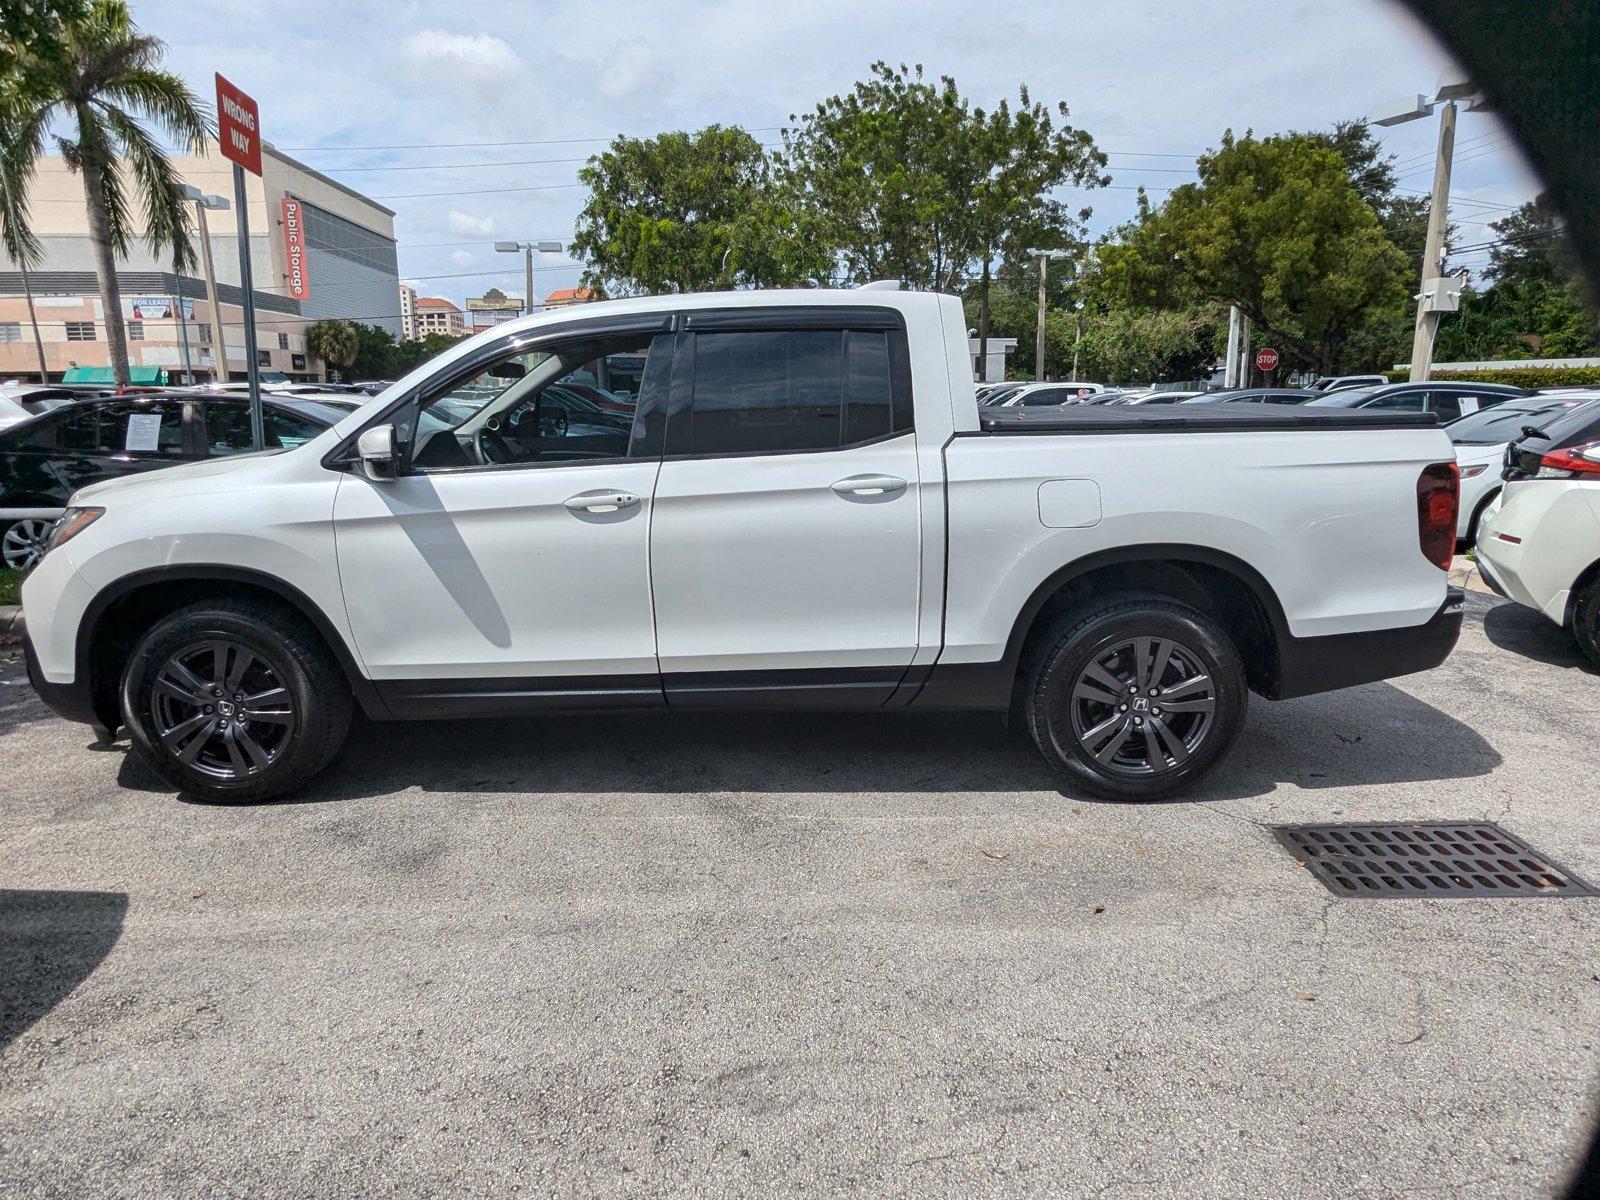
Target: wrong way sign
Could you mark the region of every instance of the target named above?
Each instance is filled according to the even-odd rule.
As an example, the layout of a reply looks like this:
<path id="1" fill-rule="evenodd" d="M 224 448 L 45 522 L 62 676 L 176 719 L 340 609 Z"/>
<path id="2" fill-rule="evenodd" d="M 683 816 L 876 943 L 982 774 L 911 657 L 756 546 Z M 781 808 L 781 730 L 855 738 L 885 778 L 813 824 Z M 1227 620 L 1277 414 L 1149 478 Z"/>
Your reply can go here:
<path id="1" fill-rule="evenodd" d="M 224 156 L 244 169 L 258 176 L 262 175 L 262 166 L 258 108 L 254 100 L 217 73 L 215 77 L 217 102 L 218 134 L 221 151 Z"/>

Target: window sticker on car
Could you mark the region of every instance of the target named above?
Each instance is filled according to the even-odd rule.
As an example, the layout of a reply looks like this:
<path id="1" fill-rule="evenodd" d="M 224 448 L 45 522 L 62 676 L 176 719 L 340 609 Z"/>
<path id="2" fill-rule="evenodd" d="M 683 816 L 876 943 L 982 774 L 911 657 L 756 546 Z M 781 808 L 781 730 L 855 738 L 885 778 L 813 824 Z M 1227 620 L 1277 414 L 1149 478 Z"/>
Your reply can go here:
<path id="1" fill-rule="evenodd" d="M 162 419 L 160 414 L 151 413 L 129 415 L 127 423 L 124 448 L 126 452 L 153 452 L 158 451 Z"/>
<path id="2" fill-rule="evenodd" d="M 1480 410 L 1480 401 L 1478 397 L 1474 396 L 1463 396 L 1459 399 L 1461 415 L 1465 415 L 1474 413 Z"/>

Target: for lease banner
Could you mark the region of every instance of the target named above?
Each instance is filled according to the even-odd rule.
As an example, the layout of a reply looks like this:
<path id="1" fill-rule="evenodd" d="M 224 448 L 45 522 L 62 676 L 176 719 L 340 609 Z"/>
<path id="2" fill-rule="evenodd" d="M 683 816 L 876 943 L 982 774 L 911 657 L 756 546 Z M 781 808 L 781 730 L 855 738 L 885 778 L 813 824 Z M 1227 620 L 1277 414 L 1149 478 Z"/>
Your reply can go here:
<path id="1" fill-rule="evenodd" d="M 295 197 L 285 195 L 281 202 L 281 218 L 288 277 L 288 293 L 292 299 L 301 300 L 308 298 L 310 290 L 304 231 L 303 204 Z"/>

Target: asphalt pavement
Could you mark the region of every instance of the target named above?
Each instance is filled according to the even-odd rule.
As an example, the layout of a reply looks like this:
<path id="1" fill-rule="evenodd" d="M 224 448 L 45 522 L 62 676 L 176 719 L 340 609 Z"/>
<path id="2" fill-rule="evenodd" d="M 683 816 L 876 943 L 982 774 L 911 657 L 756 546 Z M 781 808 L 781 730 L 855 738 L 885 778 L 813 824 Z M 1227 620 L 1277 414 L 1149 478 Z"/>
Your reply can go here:
<path id="1" fill-rule="evenodd" d="M 1230 759 L 1199 793 L 1180 801 L 1128 807 L 1065 792 L 1023 737 L 984 717 L 663 716 L 361 727 L 337 765 L 299 801 L 244 809 L 193 804 L 37 704 L 14 657 L 0 674 L 0 1196 L 236 1195 L 1521 1197 L 1554 1194 L 1577 1162 L 1600 1105 L 1600 899 L 1350 901 L 1332 896 L 1273 840 L 1273 824 L 1339 820 L 1493 820 L 1600 885 L 1600 683 L 1561 632 L 1533 613 L 1474 594 L 1461 646 L 1444 667 L 1422 676 L 1279 704 L 1257 701 Z"/>

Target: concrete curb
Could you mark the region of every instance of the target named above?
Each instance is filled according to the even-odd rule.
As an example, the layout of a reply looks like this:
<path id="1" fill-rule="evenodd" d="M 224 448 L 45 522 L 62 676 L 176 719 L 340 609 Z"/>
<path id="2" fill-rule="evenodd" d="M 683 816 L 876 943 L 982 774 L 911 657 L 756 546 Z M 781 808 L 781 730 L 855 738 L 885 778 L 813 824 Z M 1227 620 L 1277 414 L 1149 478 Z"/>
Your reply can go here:
<path id="1" fill-rule="evenodd" d="M 1453 560 L 1448 576 L 1449 585 L 1486 594 L 1494 594 L 1492 590 L 1483 580 L 1474 561 L 1464 556 L 1456 556 Z"/>
<path id="2" fill-rule="evenodd" d="M 21 642 L 25 627 L 21 607 L 14 605 L 0 606 L 0 645 Z"/>

